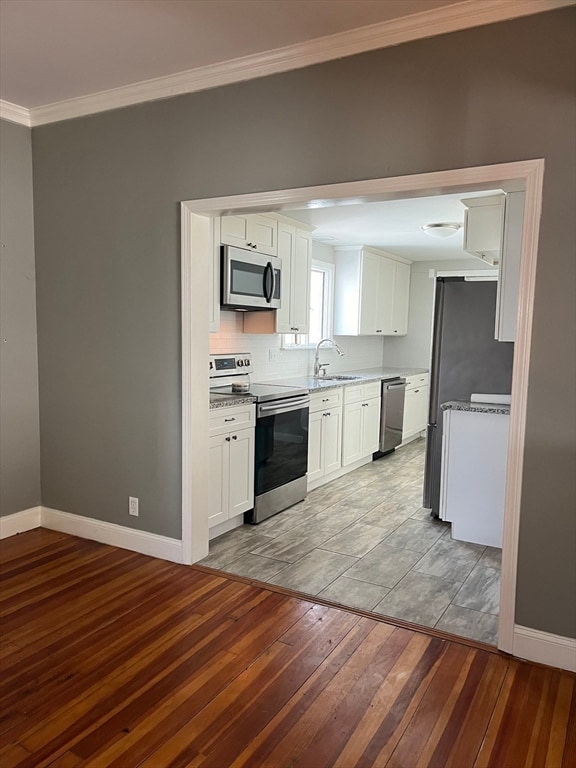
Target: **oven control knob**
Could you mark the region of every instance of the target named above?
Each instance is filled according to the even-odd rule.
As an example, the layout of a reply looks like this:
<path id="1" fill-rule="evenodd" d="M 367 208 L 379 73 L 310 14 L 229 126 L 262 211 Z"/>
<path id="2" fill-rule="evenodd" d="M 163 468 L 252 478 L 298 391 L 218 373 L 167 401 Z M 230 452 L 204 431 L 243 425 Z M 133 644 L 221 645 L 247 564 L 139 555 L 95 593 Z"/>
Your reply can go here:
<path id="1" fill-rule="evenodd" d="M 250 364 L 250 360 L 248 359 L 244 359 L 244 361 L 243 361 L 245 366 L 249 366 Z"/>
<path id="2" fill-rule="evenodd" d="M 244 365 L 244 361 L 240 359 L 239 361 L 238 359 L 238 366 L 241 367 Z"/>
<path id="3" fill-rule="evenodd" d="M 213 370 L 213 363 L 211 360 L 209 363 L 209 370 Z"/>

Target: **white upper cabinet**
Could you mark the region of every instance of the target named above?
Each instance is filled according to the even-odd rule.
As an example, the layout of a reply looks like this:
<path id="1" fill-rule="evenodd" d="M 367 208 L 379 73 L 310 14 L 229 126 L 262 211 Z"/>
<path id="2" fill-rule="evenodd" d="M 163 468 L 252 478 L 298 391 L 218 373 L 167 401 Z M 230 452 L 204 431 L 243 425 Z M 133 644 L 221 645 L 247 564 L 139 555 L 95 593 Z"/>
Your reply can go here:
<path id="1" fill-rule="evenodd" d="M 377 333 L 381 312 L 381 301 L 379 301 L 379 291 L 381 287 L 381 281 L 379 276 L 380 258 L 370 253 L 364 253 L 359 260 L 359 273 L 355 287 L 359 293 L 359 301 L 356 313 L 358 318 L 353 318 L 350 313 L 344 313 L 344 319 L 347 323 L 357 325 L 359 335 L 367 335 Z M 336 299 L 336 311 L 337 315 L 335 325 L 337 329 L 335 333 L 340 334 L 340 305 Z M 337 262 L 336 275 L 341 264 Z M 338 276 L 335 282 L 338 286 Z M 338 296 L 338 287 L 336 291 Z"/>
<path id="2" fill-rule="evenodd" d="M 392 333 L 395 335 L 406 335 L 408 331 L 408 317 L 409 303 L 410 281 L 411 270 L 410 265 L 397 261 L 395 264 L 394 287 L 394 296 L 392 318 Z"/>
<path id="3" fill-rule="evenodd" d="M 501 249 L 505 194 L 491 196 L 465 199 L 461 201 L 466 208 L 464 228 L 464 250 L 471 254 L 480 258 L 492 266 L 496 266 L 499 262 Z"/>
<path id="4" fill-rule="evenodd" d="M 307 334 L 309 330 L 310 298 L 310 279 L 312 256 L 312 228 L 304 224 L 293 222 L 279 215 L 277 223 L 278 256 L 282 261 L 281 308 L 275 311 L 244 313 L 243 323 L 244 333 L 264 333 Z"/>
<path id="5" fill-rule="evenodd" d="M 236 215 L 221 217 L 221 243 L 247 249 L 251 249 L 260 253 L 274 256 L 278 255 L 278 223 L 275 217 L 264 215 L 251 214 L 247 215 Z"/>
<path id="6" fill-rule="evenodd" d="M 491 265 L 498 267 L 498 294 L 495 321 L 495 338 L 500 341 L 515 341 L 516 325 L 525 194 L 522 190 L 494 196 L 479 198 L 469 198 L 462 201 L 466 208 L 464 236 L 464 249 Z"/>
<path id="7" fill-rule="evenodd" d="M 311 233 L 279 220 L 278 227 L 278 255 L 282 260 L 282 267 L 283 271 L 282 280 L 281 308 L 276 312 L 276 333 L 296 333 L 305 334 L 309 332 L 310 294 L 310 278 L 312 254 L 312 238 Z"/>
<path id="8" fill-rule="evenodd" d="M 410 262 L 380 251 L 366 247 L 335 247 L 336 264 L 334 334 L 339 335 L 405 335 L 407 331 L 410 275 Z"/>
<path id="9" fill-rule="evenodd" d="M 209 284 L 208 288 L 209 296 L 209 332 L 218 332 L 220 327 L 220 218 L 217 217 L 212 220 L 211 239 L 211 264 L 209 264 Z"/>
<path id="10" fill-rule="evenodd" d="M 500 341 L 515 341 L 517 316 L 521 254 L 522 242 L 522 234 L 524 215 L 525 191 L 507 193 L 505 207 L 502 249 L 499 272 L 495 326 L 495 337 Z"/>

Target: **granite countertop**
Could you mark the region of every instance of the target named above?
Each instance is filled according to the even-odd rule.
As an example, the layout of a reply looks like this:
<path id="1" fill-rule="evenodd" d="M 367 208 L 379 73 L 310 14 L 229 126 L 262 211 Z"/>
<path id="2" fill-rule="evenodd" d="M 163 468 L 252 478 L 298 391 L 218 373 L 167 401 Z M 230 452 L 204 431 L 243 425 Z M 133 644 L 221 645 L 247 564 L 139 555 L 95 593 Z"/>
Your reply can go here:
<path id="1" fill-rule="evenodd" d="M 246 404 L 251 404 L 256 402 L 254 397 L 241 394 L 228 394 L 210 393 L 210 401 L 209 408 L 210 410 Z"/>
<path id="2" fill-rule="evenodd" d="M 354 376 L 350 379 L 330 379 L 329 375 L 324 379 L 316 379 L 311 376 L 303 376 L 264 381 L 253 383 L 276 384 L 306 388 L 311 392 L 356 385 L 371 381 L 386 380 L 420 374 L 429 373 L 427 368 L 408 368 L 376 367 L 361 370 L 337 372 L 333 375 Z M 256 402 L 254 397 L 238 394 L 217 394 L 210 393 L 210 410 Z"/>
<path id="3" fill-rule="evenodd" d="M 464 401 L 450 401 L 440 405 L 441 411 L 450 410 L 454 410 L 479 413 L 486 413 L 508 415 L 510 414 L 510 405 L 498 403 L 488 403 Z"/>
<path id="4" fill-rule="evenodd" d="M 290 385 L 304 387 L 308 388 L 310 392 L 321 389 L 322 390 L 337 388 L 344 386 L 349 386 L 358 385 L 370 381 L 386 380 L 420 374 L 424 373 L 428 373 L 428 369 L 422 368 L 393 368 L 389 367 L 385 368 L 380 367 L 360 370 L 336 372 L 334 375 L 341 376 L 350 376 L 355 378 L 347 379 L 330 379 L 330 374 L 324 379 L 317 379 L 311 376 L 302 376 L 273 381 L 271 380 L 263 383 Z"/>

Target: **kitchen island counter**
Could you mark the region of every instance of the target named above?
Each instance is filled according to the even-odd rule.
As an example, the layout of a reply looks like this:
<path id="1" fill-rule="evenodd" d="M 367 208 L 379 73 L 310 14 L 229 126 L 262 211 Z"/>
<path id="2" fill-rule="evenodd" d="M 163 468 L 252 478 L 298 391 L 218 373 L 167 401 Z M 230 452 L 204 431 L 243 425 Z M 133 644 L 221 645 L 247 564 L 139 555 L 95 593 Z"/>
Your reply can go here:
<path id="1" fill-rule="evenodd" d="M 472 402 L 468 401 L 449 401 L 440 405 L 442 411 L 452 410 L 469 412 L 508 415 L 510 414 L 510 404 L 498 403 Z"/>

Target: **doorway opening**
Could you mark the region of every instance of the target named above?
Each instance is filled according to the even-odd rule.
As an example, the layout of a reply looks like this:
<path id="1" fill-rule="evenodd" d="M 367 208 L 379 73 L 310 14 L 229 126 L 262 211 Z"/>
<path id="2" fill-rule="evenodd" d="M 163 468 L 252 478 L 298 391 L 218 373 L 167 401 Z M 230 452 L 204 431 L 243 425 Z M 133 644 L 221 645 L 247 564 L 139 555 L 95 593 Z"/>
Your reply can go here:
<path id="1" fill-rule="evenodd" d="M 203 362 L 208 356 L 208 302 L 205 288 L 208 283 L 208 260 L 212 252 L 211 233 L 211 217 L 234 213 L 279 212 L 289 216 L 291 209 L 352 205 L 374 201 L 491 190 L 497 187 L 507 192 L 524 189 L 526 193 L 520 278 L 520 295 L 512 388 L 512 406 L 508 455 L 498 648 L 513 651 L 515 585 L 528 368 L 537 240 L 543 169 L 543 161 L 536 160 L 391 179 L 382 179 L 207 200 L 189 201 L 182 204 L 182 309 L 183 367 L 183 547 L 185 562 L 197 562 L 208 554 L 208 524 L 206 512 L 209 490 L 207 486 L 208 383 Z"/>

